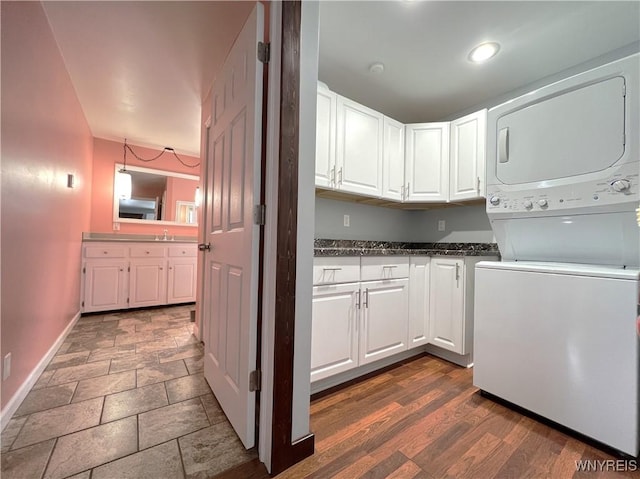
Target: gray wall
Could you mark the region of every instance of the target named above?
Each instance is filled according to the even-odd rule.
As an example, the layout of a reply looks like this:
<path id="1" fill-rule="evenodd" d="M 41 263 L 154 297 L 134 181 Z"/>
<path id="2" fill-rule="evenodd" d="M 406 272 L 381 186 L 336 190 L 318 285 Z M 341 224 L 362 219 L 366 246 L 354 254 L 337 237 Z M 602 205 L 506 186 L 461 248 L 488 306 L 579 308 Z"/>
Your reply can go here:
<path id="1" fill-rule="evenodd" d="M 495 242 L 492 230 L 486 213 L 484 204 L 477 205 L 461 206 L 410 212 L 414 215 L 412 229 L 415 239 L 412 241 L 439 242 L 459 242 L 463 243 L 476 242 L 482 243 Z M 438 231 L 438 220 L 445 220 L 445 231 Z"/>
<path id="2" fill-rule="evenodd" d="M 315 237 L 329 239 L 346 239 L 419 242 L 493 242 L 493 234 L 483 205 L 476 205 L 442 208 L 420 211 L 410 211 L 366 205 L 322 198 L 316 198 L 315 211 Z M 438 232 L 438 220 L 445 220 L 445 232 Z M 344 227 L 344 215 L 350 215 L 350 227 Z"/>

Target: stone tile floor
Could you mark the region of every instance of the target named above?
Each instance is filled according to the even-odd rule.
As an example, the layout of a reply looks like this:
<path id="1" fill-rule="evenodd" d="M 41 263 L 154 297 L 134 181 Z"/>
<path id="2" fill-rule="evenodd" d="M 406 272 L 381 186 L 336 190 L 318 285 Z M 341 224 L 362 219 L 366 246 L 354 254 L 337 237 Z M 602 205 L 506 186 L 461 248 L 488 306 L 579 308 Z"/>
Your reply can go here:
<path id="1" fill-rule="evenodd" d="M 176 307 L 82 316 L 10 421 L 1 436 L 1 478 L 6 479 L 60 479 L 64 478 L 101 479 L 152 479 L 207 478 L 257 457 L 255 450 L 245 450 L 226 418 L 204 378 L 203 371 L 203 347 L 192 334 L 193 323 L 189 321 L 191 306 Z"/>

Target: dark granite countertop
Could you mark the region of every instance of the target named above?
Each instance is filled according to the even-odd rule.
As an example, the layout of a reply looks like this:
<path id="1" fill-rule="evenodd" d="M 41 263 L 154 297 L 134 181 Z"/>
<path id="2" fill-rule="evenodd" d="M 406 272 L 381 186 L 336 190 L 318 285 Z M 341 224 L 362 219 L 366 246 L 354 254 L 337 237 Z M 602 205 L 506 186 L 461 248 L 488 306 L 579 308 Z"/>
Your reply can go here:
<path id="1" fill-rule="evenodd" d="M 380 256 L 403 255 L 426 255 L 433 256 L 437 255 L 460 256 L 499 256 L 498 244 L 492 243 L 425 243 L 391 242 L 355 240 L 344 240 L 314 239 L 314 256 L 318 257 L 337 256 Z"/>

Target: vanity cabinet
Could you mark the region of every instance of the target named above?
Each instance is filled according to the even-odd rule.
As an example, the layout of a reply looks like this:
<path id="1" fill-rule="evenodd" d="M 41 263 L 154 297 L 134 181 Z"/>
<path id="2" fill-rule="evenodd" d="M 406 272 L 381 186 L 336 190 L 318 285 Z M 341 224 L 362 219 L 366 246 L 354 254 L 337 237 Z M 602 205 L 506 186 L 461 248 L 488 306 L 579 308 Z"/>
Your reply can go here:
<path id="1" fill-rule="evenodd" d="M 179 303 L 194 302 L 195 298 L 197 277 L 197 245 L 193 243 L 183 243 L 170 245 L 164 245 L 153 242 L 143 243 L 111 242 L 93 242 L 83 244 L 83 278 L 81 295 L 82 299 L 81 308 L 82 312 L 90 312 L 105 311 Z"/>
<path id="2" fill-rule="evenodd" d="M 477 199 L 485 197 L 485 154 L 487 109 L 473 113 L 451 122 L 450 172 L 449 191 L 449 200 L 453 201 Z"/>
<path id="3" fill-rule="evenodd" d="M 126 260 L 112 259 L 106 260 L 98 259 L 88 259 L 83 266 L 84 290 L 82 305 L 82 310 L 86 312 L 123 309 L 129 307 L 127 302 L 128 296 L 127 282 L 128 274 L 128 263 Z"/>
<path id="4" fill-rule="evenodd" d="M 168 252 L 169 256 L 168 261 L 167 296 L 166 303 L 171 304 L 190 302 L 195 301 L 196 296 L 197 274 L 197 249 L 190 245 L 183 246 L 169 247 Z"/>

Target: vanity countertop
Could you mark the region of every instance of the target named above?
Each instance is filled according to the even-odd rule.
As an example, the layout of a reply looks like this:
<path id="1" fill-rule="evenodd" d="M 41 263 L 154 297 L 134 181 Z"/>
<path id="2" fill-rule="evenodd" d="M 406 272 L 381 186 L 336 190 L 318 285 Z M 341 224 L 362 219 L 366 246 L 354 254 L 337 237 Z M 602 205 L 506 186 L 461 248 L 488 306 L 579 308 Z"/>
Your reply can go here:
<path id="1" fill-rule="evenodd" d="M 168 237 L 172 239 L 163 240 L 161 235 L 124 234 L 110 233 L 90 233 L 84 232 L 82 236 L 82 242 L 137 242 L 172 243 L 197 243 L 197 237 L 190 236 L 168 235 Z"/>
<path id="2" fill-rule="evenodd" d="M 499 256 L 498 244 L 492 243 L 420 243 L 347 240 L 314 239 L 314 256 L 318 257 L 337 256 L 366 256 L 417 255 L 432 256 L 440 255 L 451 256 Z"/>

